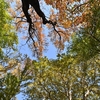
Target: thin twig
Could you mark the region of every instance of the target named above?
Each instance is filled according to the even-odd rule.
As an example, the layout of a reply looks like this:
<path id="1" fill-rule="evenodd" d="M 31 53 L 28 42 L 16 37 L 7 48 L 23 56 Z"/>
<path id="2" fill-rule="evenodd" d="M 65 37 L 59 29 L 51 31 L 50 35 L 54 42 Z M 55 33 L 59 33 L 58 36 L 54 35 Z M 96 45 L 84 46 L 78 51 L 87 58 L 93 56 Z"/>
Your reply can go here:
<path id="1" fill-rule="evenodd" d="M 34 47 L 37 48 L 35 44 L 35 41 L 32 36 L 31 30 L 33 29 L 34 30 L 32 27 L 32 25 L 33 24 L 29 23 L 29 27 L 28 31 L 31 39 L 32 39 Z"/>
<path id="2" fill-rule="evenodd" d="M 52 24 L 54 30 L 59 36 L 59 40 L 61 40 L 61 36 L 59 32 L 60 31 L 57 31 L 56 27 L 55 27 L 57 23 L 55 22 L 50 21 L 47 23 Z"/>

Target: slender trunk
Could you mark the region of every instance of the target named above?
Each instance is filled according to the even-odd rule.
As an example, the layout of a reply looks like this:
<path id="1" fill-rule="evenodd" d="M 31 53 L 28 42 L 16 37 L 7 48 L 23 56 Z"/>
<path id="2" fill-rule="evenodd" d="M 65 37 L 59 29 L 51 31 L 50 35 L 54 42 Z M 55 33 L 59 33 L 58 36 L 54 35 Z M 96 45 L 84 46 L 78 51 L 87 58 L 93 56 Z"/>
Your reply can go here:
<path id="1" fill-rule="evenodd" d="M 70 84 L 69 89 L 69 100 L 72 100 L 72 94 L 71 90 L 72 84 Z"/>
<path id="2" fill-rule="evenodd" d="M 83 100 L 86 100 L 85 95 L 85 90 L 83 86 Z"/>

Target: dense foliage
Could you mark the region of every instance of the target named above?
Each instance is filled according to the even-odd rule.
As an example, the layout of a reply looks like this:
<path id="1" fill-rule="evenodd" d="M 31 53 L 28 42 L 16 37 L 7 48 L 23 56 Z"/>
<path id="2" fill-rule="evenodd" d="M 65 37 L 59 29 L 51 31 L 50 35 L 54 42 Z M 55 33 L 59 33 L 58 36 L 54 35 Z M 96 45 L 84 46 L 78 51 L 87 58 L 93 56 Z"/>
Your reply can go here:
<path id="1" fill-rule="evenodd" d="M 9 13 L 8 10 L 9 6 L 8 3 L 5 2 L 5 0 L 0 0 L 0 100 L 9 100 L 14 96 L 15 96 L 16 93 L 18 89 L 17 86 L 18 86 L 17 81 L 18 83 L 17 77 L 16 77 L 13 75 L 9 73 L 8 74 L 9 68 L 10 70 L 13 66 L 14 65 L 10 65 L 11 63 L 10 59 L 11 57 L 10 55 L 14 52 L 16 51 L 16 44 L 18 43 L 18 39 L 16 34 L 15 31 L 14 26 L 12 24 L 12 18 Z M 9 65 L 7 62 L 9 61 Z M 13 64 L 15 64 L 14 61 Z M 10 66 L 5 66 L 8 65 Z M 13 86 L 12 84 L 13 82 Z"/>
<path id="2" fill-rule="evenodd" d="M 7 10 L 9 6 L 8 5 L 5 1 L 6 0 L 0 0 L 0 60 L 4 58 L 4 55 L 7 59 L 6 55 L 7 56 L 7 54 L 10 50 L 10 49 L 14 50 L 15 49 L 15 45 L 13 45 L 18 43 L 17 35 L 15 34 L 15 30 L 13 26 L 12 24 L 11 26 L 12 20 L 12 19 L 10 15 Z M 6 54 L 5 53 L 6 51 Z"/>

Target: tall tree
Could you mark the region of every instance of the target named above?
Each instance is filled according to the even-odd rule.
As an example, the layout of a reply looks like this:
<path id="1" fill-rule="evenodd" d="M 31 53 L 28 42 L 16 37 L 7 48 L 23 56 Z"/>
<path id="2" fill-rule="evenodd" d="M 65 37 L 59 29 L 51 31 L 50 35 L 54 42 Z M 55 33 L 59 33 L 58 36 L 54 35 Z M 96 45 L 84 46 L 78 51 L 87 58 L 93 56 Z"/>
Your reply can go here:
<path id="1" fill-rule="evenodd" d="M 18 40 L 15 29 L 14 28 L 12 21 L 12 18 L 8 11 L 9 5 L 5 0 L 0 0 L 0 99 L 3 100 L 9 100 L 18 92 L 19 88 L 18 89 L 19 83 L 18 85 L 19 81 L 18 79 L 15 75 L 11 74 L 10 75 L 11 69 L 14 69 L 12 68 L 16 67 L 16 65 L 14 61 L 13 59 L 11 63 L 11 56 L 10 54 L 14 52 L 16 50 L 16 46 L 18 42 Z M 15 64 L 15 66 L 13 65 Z"/>

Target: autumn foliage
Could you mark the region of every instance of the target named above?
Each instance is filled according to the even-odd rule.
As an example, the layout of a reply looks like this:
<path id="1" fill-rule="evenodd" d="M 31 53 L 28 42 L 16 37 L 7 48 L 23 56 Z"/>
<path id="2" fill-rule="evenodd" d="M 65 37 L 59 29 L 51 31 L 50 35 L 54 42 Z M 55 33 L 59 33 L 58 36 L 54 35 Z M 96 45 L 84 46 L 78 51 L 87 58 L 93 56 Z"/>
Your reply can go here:
<path id="1" fill-rule="evenodd" d="M 92 14 L 91 10 L 95 5 L 99 5 L 100 1 L 98 0 L 44 0 L 46 4 L 46 6 L 44 6 L 44 4 L 41 0 L 39 1 L 40 3 L 41 9 L 45 9 L 45 11 L 47 11 L 48 9 L 46 9 L 48 7 L 49 9 L 49 15 L 45 15 L 48 16 L 49 16 L 48 19 L 54 22 L 56 21 L 57 23 L 54 30 L 54 27 L 52 25 L 48 24 L 46 25 L 49 30 L 49 32 L 47 33 L 44 33 L 44 27 L 43 27 L 41 18 L 37 15 L 32 7 L 30 7 L 29 11 L 32 19 L 33 25 L 34 23 L 35 34 L 32 36 L 35 42 L 34 44 L 36 44 L 36 47 L 34 47 L 32 40 L 29 45 L 30 45 L 31 49 L 33 48 L 33 52 L 35 52 L 35 48 L 37 47 L 37 49 L 36 49 L 40 56 L 47 47 L 48 42 L 49 43 L 47 35 L 50 37 L 50 40 L 55 46 L 57 48 L 61 51 L 62 49 L 63 51 L 67 41 L 69 41 L 71 34 L 76 31 L 79 30 L 80 27 L 88 27 L 89 23 L 88 20 Z M 19 0 L 15 0 L 16 4 L 13 10 L 12 8 L 9 10 L 11 14 L 15 19 L 16 29 L 20 30 L 20 32 L 25 32 L 28 36 L 29 38 L 29 35 L 27 31 L 28 29 L 28 24 L 24 15 L 21 8 L 21 1 Z M 95 1 L 97 3 L 93 4 L 95 3 L 91 3 Z M 26 30 L 21 30 L 24 28 Z M 45 12 L 43 13 L 47 14 Z M 26 40 L 27 42 L 27 37 Z M 56 28 L 56 32 L 55 30 Z"/>

